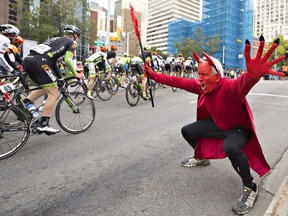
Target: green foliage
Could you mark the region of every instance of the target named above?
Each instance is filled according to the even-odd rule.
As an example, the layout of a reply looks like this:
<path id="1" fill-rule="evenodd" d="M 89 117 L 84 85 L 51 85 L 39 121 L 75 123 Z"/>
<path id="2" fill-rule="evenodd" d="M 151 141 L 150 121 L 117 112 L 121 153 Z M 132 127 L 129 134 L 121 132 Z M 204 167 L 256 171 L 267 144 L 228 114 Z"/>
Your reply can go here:
<path id="1" fill-rule="evenodd" d="M 151 47 L 151 51 L 153 51 L 157 52 L 157 54 L 161 56 L 165 59 L 167 58 L 167 54 L 166 54 L 159 50 L 155 47 Z"/>
<path id="2" fill-rule="evenodd" d="M 280 40 L 278 47 L 275 49 L 274 54 L 271 55 L 269 59 L 269 61 L 271 61 L 285 54 L 286 53 L 288 53 L 288 41 L 284 40 L 284 39 L 283 35 L 279 34 L 280 35 L 277 35 Z M 278 68 L 285 65 L 288 65 L 288 59 L 285 60 L 280 62 L 279 62 L 276 67 Z M 276 39 L 277 38 L 273 39 L 269 44 L 269 47 L 271 47 L 271 46 Z M 265 53 L 268 51 L 267 49 Z"/>
<path id="3" fill-rule="evenodd" d="M 193 37 L 187 39 L 183 38 L 181 43 L 176 41 L 174 44 L 178 51 L 178 53 L 181 53 L 186 59 L 188 56 L 192 56 L 192 53 L 195 52 L 199 54 L 203 52 L 205 52 L 210 55 L 212 55 L 217 51 L 220 49 L 220 45 L 221 41 L 218 35 L 212 36 L 203 36 L 201 27 L 198 27 L 194 33 L 193 32 Z"/>
<path id="4" fill-rule="evenodd" d="M 50 0 L 40 1 L 40 6 L 33 3 L 35 1 L 29 1 L 29 4 L 25 1 L 22 0 L 22 11 L 21 9 L 22 16 L 19 27 L 21 32 L 21 36 L 26 39 L 35 40 L 40 43 L 51 37 L 59 36 L 63 36 L 63 29 L 65 25 L 70 24 L 74 25 L 80 28 L 83 36 L 84 37 L 87 30 L 85 30 L 90 28 L 90 24 L 87 25 L 86 18 L 87 5 L 85 0 L 77 1 L 79 0 L 72 0 L 68 1 L 64 0 Z M 81 10 L 82 6 L 85 9 Z"/>

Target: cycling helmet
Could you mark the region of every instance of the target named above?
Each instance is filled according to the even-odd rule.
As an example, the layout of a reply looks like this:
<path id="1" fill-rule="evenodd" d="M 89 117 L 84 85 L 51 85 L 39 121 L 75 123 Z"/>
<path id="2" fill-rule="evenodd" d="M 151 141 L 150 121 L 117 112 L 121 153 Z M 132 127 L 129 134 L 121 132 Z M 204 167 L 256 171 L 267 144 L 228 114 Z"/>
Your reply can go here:
<path id="1" fill-rule="evenodd" d="M 108 51 L 108 48 L 104 46 L 101 46 L 100 49 L 102 52 Z"/>
<path id="2" fill-rule="evenodd" d="M 182 57 L 184 56 L 180 53 L 179 52 L 178 57 Z"/>
<path id="3" fill-rule="evenodd" d="M 117 46 L 115 45 L 111 45 L 110 49 L 111 47 L 111 50 L 115 50 L 116 51 L 117 50 Z"/>
<path id="4" fill-rule="evenodd" d="M 18 45 L 22 45 L 24 43 L 24 39 L 20 36 L 17 36 L 14 41 L 14 43 Z"/>
<path id="5" fill-rule="evenodd" d="M 0 31 L 4 34 L 15 35 L 19 35 L 20 33 L 19 29 L 13 25 L 9 24 L 4 24 L 0 25 Z"/>
<path id="6" fill-rule="evenodd" d="M 147 44 L 144 48 L 145 51 L 150 51 L 151 49 L 152 48 L 148 45 Z"/>
<path id="7" fill-rule="evenodd" d="M 190 56 L 186 59 L 188 60 L 192 60 L 192 58 Z"/>
<path id="8" fill-rule="evenodd" d="M 77 34 L 78 36 L 79 37 L 81 33 L 80 29 L 73 25 L 66 25 L 64 28 L 64 34 L 68 34 L 66 35 L 73 34 Z"/>
<path id="9" fill-rule="evenodd" d="M 125 53 L 124 52 L 123 57 L 128 57 L 128 55 L 129 54 Z"/>

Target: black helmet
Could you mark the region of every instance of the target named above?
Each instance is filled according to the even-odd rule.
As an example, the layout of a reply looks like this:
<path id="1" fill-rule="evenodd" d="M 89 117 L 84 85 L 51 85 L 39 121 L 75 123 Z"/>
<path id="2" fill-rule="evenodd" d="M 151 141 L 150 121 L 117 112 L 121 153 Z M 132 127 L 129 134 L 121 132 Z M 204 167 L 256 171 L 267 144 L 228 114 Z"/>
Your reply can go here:
<path id="1" fill-rule="evenodd" d="M 77 34 L 79 37 L 81 33 L 80 29 L 73 25 L 66 25 L 64 28 L 64 34 Z"/>

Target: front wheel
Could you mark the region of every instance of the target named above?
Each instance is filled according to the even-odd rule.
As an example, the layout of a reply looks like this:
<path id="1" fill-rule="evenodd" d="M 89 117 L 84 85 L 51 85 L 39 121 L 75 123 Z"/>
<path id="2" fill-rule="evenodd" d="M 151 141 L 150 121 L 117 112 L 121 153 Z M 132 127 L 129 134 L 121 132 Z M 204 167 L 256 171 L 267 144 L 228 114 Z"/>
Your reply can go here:
<path id="1" fill-rule="evenodd" d="M 128 83 L 126 90 L 126 100 L 129 105 L 133 107 L 137 105 L 140 99 L 140 94 L 138 90 L 138 86 L 137 82 L 133 81 L 130 81 L 132 82 Z"/>
<path id="2" fill-rule="evenodd" d="M 66 132 L 74 134 L 78 134 L 86 131 L 93 124 L 96 115 L 96 111 L 94 103 L 83 93 L 79 92 L 72 92 L 67 94 L 67 98 L 63 97 L 59 100 L 56 106 L 55 112 L 56 120 L 60 127 Z"/>
<path id="3" fill-rule="evenodd" d="M 15 106 L 8 107 L 5 102 L 0 102 L 0 117 L 1 115 L 0 124 L 0 160 L 7 158 L 11 156 L 21 149 L 25 144 L 30 136 L 29 123 L 29 119 L 25 113 L 19 108 Z"/>

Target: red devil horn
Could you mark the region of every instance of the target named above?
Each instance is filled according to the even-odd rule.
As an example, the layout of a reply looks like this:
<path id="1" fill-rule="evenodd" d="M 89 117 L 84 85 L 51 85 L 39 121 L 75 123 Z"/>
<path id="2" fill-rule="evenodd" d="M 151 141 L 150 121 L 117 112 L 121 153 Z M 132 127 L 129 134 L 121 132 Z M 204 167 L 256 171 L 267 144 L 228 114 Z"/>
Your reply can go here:
<path id="1" fill-rule="evenodd" d="M 212 66 L 214 65 L 214 63 L 210 56 L 204 52 L 203 53 L 203 54 L 206 58 L 209 64 Z"/>
<path id="2" fill-rule="evenodd" d="M 195 60 L 199 63 L 203 62 L 203 60 L 198 56 L 196 52 L 193 52 L 193 56 Z"/>

